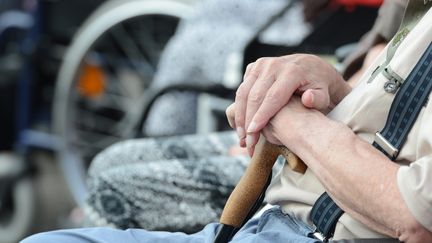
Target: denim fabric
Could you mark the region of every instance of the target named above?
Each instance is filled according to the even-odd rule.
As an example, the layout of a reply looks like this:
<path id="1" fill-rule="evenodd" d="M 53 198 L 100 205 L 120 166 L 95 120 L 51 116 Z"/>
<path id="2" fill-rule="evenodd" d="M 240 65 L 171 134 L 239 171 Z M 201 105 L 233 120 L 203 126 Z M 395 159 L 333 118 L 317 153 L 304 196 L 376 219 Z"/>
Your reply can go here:
<path id="1" fill-rule="evenodd" d="M 121 230 L 106 228 L 91 228 L 64 230 L 55 231 L 37 234 L 23 240 L 21 243 L 116 243 L 120 242 L 125 243 L 145 243 L 149 242 L 154 243 L 160 242 L 187 243 L 203 243 L 213 243 L 218 225 L 217 223 L 207 225 L 202 231 L 189 235 L 182 233 L 156 232 L 151 232 L 140 229 L 135 229 Z M 312 231 L 310 227 L 301 221 L 295 218 L 281 212 L 280 208 L 276 207 L 266 211 L 260 218 L 250 220 L 234 237 L 231 242 L 240 242 L 244 243 L 255 242 L 312 243 L 321 241 L 308 237 Z"/>

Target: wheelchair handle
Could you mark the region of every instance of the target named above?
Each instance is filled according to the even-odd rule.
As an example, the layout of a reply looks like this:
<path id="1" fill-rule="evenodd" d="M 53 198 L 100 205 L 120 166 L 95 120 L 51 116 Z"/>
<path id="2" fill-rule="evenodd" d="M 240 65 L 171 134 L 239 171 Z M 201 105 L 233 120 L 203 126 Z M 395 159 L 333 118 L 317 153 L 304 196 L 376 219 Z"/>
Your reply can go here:
<path id="1" fill-rule="evenodd" d="M 271 144 L 265 140 L 264 136 L 261 136 L 259 141 L 255 148 L 254 154 L 246 171 L 230 196 L 225 206 L 220 219 L 220 222 L 225 229 L 220 229 L 219 234 L 225 234 L 225 236 L 217 236 L 215 242 L 225 242 L 229 241 L 233 234 L 242 226 L 253 206 L 262 193 L 266 188 L 267 182 L 272 170 L 272 168 L 278 156 L 283 155 L 292 169 L 300 173 L 304 173 L 307 167 L 297 156 L 284 147 Z"/>

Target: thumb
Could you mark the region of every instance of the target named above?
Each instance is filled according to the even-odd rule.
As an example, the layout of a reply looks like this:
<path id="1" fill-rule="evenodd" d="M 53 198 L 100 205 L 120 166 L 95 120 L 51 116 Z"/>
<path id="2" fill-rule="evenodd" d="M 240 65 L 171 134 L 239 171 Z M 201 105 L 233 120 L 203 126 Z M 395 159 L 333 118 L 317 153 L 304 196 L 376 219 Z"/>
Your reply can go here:
<path id="1" fill-rule="evenodd" d="M 322 89 L 308 89 L 302 94 L 301 99 L 302 102 L 305 107 L 316 109 L 322 111 L 328 111 L 330 106 L 330 99 L 329 95 L 327 91 Z"/>

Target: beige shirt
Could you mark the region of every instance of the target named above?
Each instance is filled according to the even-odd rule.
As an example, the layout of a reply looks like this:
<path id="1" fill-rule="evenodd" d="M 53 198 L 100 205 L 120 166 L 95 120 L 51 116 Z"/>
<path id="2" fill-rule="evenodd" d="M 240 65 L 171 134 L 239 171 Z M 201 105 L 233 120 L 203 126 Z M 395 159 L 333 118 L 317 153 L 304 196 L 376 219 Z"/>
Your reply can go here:
<path id="1" fill-rule="evenodd" d="M 430 99 L 428 104 L 421 112 L 397 158 L 397 163 L 404 165 L 399 169 L 397 177 L 399 189 L 409 209 L 414 216 L 423 226 L 432 232 L 432 105 Z M 373 142 L 375 132 L 381 130 L 384 126 L 394 95 L 384 91 L 383 86 L 387 79 L 380 73 L 370 84 L 368 80 L 373 70 L 385 60 L 385 50 L 364 75 L 357 86 L 334 109 L 327 117 L 346 123 L 359 137 L 370 143 Z M 308 223 L 312 224 L 309 218 L 311 207 L 324 190 L 322 185 L 311 171 L 307 170 L 304 175 L 294 172 L 286 165 L 276 177 L 270 186 L 267 195 L 267 202 L 280 205 L 285 212 L 292 214 Z M 401 44 L 389 65 L 399 76 L 406 78 L 432 40 L 432 8 L 408 35 Z M 383 236 L 362 224 L 345 213 L 340 219 L 336 229 L 334 239 L 351 238 L 371 238 Z"/>

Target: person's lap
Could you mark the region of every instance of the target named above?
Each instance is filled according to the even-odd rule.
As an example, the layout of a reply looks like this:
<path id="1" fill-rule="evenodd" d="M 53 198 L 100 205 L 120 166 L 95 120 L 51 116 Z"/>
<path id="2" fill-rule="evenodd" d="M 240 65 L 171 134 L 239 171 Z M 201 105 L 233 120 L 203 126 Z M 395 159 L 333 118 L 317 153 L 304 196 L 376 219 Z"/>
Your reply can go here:
<path id="1" fill-rule="evenodd" d="M 249 160 L 246 156 L 228 156 L 228 149 L 239 141 L 234 132 L 229 131 L 203 135 L 188 135 L 172 137 L 135 139 L 122 142 L 113 145 L 103 151 L 93 160 L 89 172 L 89 195 L 85 205 L 86 217 L 86 225 L 93 226 L 113 226 L 120 229 L 133 228 L 144 228 L 148 230 L 178 230 L 192 233 L 203 228 L 207 224 L 218 219 L 226 199 L 245 170 Z"/>
<path id="2" fill-rule="evenodd" d="M 186 242 L 209 243 L 213 242 L 219 224 L 214 223 L 208 225 L 201 231 L 197 233 L 189 235 L 183 233 L 153 232 L 137 229 L 120 230 L 107 228 L 92 228 L 65 230 L 56 231 L 38 234 L 23 240 L 21 243 L 56 243 L 60 242 L 65 243 L 115 243 L 120 242 L 129 243 L 162 242 L 172 242 L 179 243 Z M 234 237 L 231 242 L 240 242 L 244 243 L 253 242 L 281 242 L 314 243 L 319 241 L 310 237 L 312 231 L 311 227 L 299 220 L 288 215 L 282 213 L 278 206 L 265 212 L 260 218 L 250 220 Z"/>
<path id="3" fill-rule="evenodd" d="M 207 224 L 215 221 L 219 218 L 226 200 L 248 165 L 249 159 L 247 155 L 229 156 L 228 149 L 238 142 L 238 138 L 234 132 L 229 131 L 203 135 L 191 135 L 172 137 L 135 139 L 115 144 L 100 153 L 93 161 L 90 169 L 88 182 L 89 186 L 89 195 L 85 204 L 86 226 L 111 226 L 122 229 L 133 228 L 143 228 L 147 230 L 178 231 L 193 233 L 201 229 Z"/>
<path id="4" fill-rule="evenodd" d="M 179 230 L 191 233 L 201 229 L 205 225 L 218 219 L 226 200 L 246 168 L 248 160 L 237 157 L 218 156 L 193 160 L 168 160 L 144 163 L 128 164 L 103 171 L 96 176 L 89 177 L 89 195 L 86 201 L 85 210 L 89 226 L 105 226 L 109 223 L 119 228 L 144 228 L 148 230 Z"/>

